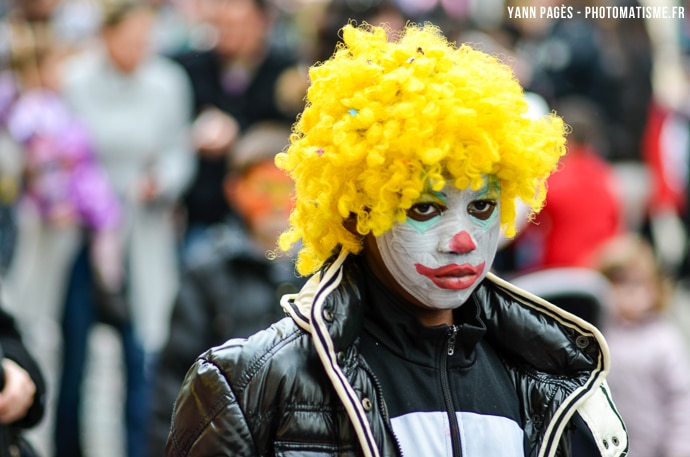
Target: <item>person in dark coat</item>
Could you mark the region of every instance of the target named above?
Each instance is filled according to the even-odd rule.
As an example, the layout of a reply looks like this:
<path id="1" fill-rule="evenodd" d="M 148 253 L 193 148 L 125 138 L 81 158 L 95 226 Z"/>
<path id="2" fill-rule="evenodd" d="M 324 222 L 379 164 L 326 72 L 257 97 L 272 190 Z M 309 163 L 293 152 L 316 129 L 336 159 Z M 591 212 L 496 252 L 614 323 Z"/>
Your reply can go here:
<path id="1" fill-rule="evenodd" d="M 282 106 L 279 92 L 281 77 L 296 69 L 297 57 L 273 48 L 269 40 L 272 28 L 272 11 L 268 3 L 261 0 L 226 0 L 212 3 L 218 7 L 212 11 L 210 21 L 217 31 L 216 45 L 211 49 L 204 51 L 190 51 L 174 57 L 188 73 L 193 89 L 195 119 L 193 137 L 197 152 L 196 174 L 183 199 L 186 224 L 183 246 L 183 261 L 196 242 L 204 241 L 207 227 L 224 220 L 230 214 L 237 215 L 223 196 L 224 161 L 229 149 L 240 134 L 256 122 L 271 120 L 293 122 L 298 110 Z"/>
<path id="2" fill-rule="evenodd" d="M 272 159 L 288 143 L 289 129 L 287 125 L 271 122 L 257 124 L 250 128 L 232 150 L 229 161 L 230 167 L 225 183 L 226 196 L 238 209 L 242 222 L 233 219 L 217 224 L 210 230 L 209 243 L 196 249 L 183 275 L 180 289 L 171 318 L 169 338 L 160 358 L 155 379 L 155 396 L 152 422 L 149 431 L 151 457 L 161 457 L 168 434 L 173 405 L 187 370 L 196 357 L 209 347 L 219 345 L 233 337 L 246 337 L 282 318 L 284 313 L 278 303 L 283 294 L 296 292 L 305 281 L 296 275 L 293 262 L 289 256 L 273 257 L 277 237 L 286 227 L 291 204 L 293 184 L 289 176 L 275 166 Z"/>

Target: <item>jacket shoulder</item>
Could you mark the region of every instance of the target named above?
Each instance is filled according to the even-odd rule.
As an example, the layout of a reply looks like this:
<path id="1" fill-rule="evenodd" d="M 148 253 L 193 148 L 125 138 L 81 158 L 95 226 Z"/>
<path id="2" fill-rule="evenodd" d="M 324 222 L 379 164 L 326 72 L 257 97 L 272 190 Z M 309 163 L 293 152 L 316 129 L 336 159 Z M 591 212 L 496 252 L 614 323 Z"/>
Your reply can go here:
<path id="1" fill-rule="evenodd" d="M 199 357 L 199 361 L 216 366 L 228 379 L 235 390 L 241 391 L 261 372 L 263 377 L 281 368 L 283 360 L 287 360 L 291 363 L 296 363 L 307 358 L 310 351 L 309 335 L 297 326 L 292 319 L 286 317 L 247 338 L 233 338 L 220 345 L 210 349 Z"/>
<path id="2" fill-rule="evenodd" d="M 225 455 L 229 449 L 236 456 L 262 455 L 270 450 L 276 441 L 303 440 L 315 434 L 324 439 L 332 434 L 325 419 L 332 416 L 334 409 L 341 409 L 335 405 L 335 395 L 312 344 L 310 335 L 296 325 L 291 318 L 285 318 L 246 339 L 233 339 L 202 354 L 188 372 L 176 401 L 167 446 L 167 456 L 190 456 L 195 450 L 209 447 L 219 455 Z M 285 421 L 291 422 L 290 427 L 282 428 Z"/>
<path id="3" fill-rule="evenodd" d="M 595 371 L 607 371 L 609 366 L 608 346 L 603 336 L 595 326 L 547 301 L 491 274 L 476 291 L 487 328 L 487 335 L 499 352 L 516 361 L 521 360 L 541 372 L 553 374 L 579 374 Z"/>
<path id="4" fill-rule="evenodd" d="M 210 449 L 221 454 L 228 449 L 233 449 L 233 455 L 243 456 L 258 455 L 257 449 L 263 446 L 255 434 L 260 422 L 267 421 L 274 404 L 269 392 L 275 390 L 286 370 L 282 366 L 298 365 L 298 361 L 305 358 L 302 353 L 306 350 L 308 335 L 296 326 L 290 318 L 286 318 L 246 339 L 231 339 L 219 346 L 210 349 L 200 356 L 188 371 L 176 400 L 165 455 L 170 457 L 192 455 L 196 448 Z M 251 386 L 267 390 L 259 395 L 250 395 Z"/>

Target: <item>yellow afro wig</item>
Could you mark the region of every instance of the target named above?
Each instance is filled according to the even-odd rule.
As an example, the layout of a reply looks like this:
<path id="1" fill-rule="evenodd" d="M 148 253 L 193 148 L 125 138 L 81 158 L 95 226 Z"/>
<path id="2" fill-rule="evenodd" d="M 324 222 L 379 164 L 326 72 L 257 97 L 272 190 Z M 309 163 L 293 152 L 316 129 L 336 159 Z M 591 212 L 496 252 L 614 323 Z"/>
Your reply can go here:
<path id="1" fill-rule="evenodd" d="M 362 237 L 345 228 L 345 221 L 352 218 L 360 235 L 371 233 L 378 236 L 406 218 L 406 212 L 426 189 L 440 190 L 450 178 L 458 189 L 481 187 L 486 176 L 494 176 L 500 186 L 501 224 L 508 237 L 515 235 L 516 198 L 520 198 L 535 212 L 540 210 L 546 194 L 545 182 L 565 152 L 565 126 L 561 118 L 553 114 L 537 119 L 528 118 L 523 90 L 508 67 L 496 58 L 465 45 L 455 47 L 432 23 L 420 25 L 409 23 L 396 41 L 390 41 L 385 29 L 364 24 L 357 27 L 349 23 L 342 30 L 343 43 L 329 60 L 310 68 L 306 107 L 295 124 L 288 149 L 276 157 L 276 164 L 291 175 L 296 184 L 296 205 L 290 217 L 290 228 L 279 238 L 279 247 L 286 251 L 301 239 L 302 247 L 297 258 L 297 269 L 303 276 L 317 271 L 325 261 L 340 250 L 357 253 L 362 249 Z"/>

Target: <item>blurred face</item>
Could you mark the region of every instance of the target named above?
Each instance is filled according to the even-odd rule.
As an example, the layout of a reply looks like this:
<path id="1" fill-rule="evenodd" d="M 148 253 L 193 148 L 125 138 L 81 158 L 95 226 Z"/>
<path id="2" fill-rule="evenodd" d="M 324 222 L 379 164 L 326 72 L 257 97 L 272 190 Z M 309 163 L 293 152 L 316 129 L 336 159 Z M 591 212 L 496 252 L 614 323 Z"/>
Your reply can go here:
<path id="1" fill-rule="evenodd" d="M 25 18 L 32 21 L 41 21 L 50 19 L 59 0 L 15 0 L 14 4 Z"/>
<path id="2" fill-rule="evenodd" d="M 383 265 L 393 280 L 397 289 L 404 291 L 404 295 L 422 308 L 445 310 L 457 308 L 465 302 L 490 269 L 496 253 L 500 231 L 500 221 L 498 203 L 499 192 L 498 185 L 492 180 L 487 180 L 487 184 L 476 192 L 470 188 L 459 190 L 450 182 L 439 192 L 429 191 L 422 195 L 408 212 L 406 221 L 395 226 L 374 240 Z"/>
<path id="3" fill-rule="evenodd" d="M 286 173 L 276 167 L 272 161 L 266 161 L 252 167 L 242 178 L 228 183 L 229 198 L 234 207 L 239 211 L 253 235 L 261 242 L 272 247 L 281 233 L 287 228 L 289 214 L 292 208 L 292 199 L 294 187 L 294 182 Z"/>
<path id="4" fill-rule="evenodd" d="M 213 4 L 211 21 L 217 29 L 218 35 L 218 41 L 216 47 L 217 52 L 222 56 L 228 59 L 251 60 L 261 53 L 269 26 L 268 21 L 263 11 L 251 0 L 211 0 Z"/>
<path id="5" fill-rule="evenodd" d="M 655 273 L 646 265 L 640 262 L 634 262 L 621 269 L 610 278 L 613 286 L 613 300 L 617 316 L 625 321 L 634 322 L 640 320 L 652 311 L 655 307 L 659 299 L 659 295 L 658 284 L 655 280 Z"/>
<path id="6" fill-rule="evenodd" d="M 104 28 L 102 36 L 109 56 L 113 64 L 124 73 L 130 73 L 134 71 L 148 54 L 151 43 L 151 30 L 154 18 L 153 12 L 148 9 L 140 8 L 130 12 L 120 23 Z"/>

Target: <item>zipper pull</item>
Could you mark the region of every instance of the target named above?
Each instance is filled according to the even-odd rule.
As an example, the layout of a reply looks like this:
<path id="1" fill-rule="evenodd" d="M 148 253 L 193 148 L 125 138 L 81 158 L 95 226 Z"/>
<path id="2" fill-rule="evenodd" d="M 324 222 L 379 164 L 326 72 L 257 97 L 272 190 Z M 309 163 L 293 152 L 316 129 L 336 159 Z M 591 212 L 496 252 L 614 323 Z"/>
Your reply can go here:
<path id="1" fill-rule="evenodd" d="M 454 354 L 455 350 L 455 345 L 457 333 L 458 329 L 456 325 L 453 325 L 449 330 L 448 349 L 447 353 L 450 357 Z"/>

